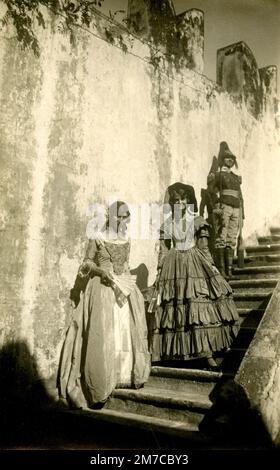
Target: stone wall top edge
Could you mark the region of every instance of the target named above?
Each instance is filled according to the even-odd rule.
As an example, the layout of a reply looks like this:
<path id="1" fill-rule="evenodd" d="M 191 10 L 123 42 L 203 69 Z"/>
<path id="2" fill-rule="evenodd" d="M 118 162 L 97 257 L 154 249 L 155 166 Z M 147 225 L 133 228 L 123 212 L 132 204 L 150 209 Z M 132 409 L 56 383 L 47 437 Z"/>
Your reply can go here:
<path id="1" fill-rule="evenodd" d="M 124 42 L 129 42 L 129 38 L 133 37 L 135 44 L 143 45 L 150 49 L 154 53 L 159 53 L 164 59 L 168 63 L 172 65 L 172 61 L 164 51 L 160 50 L 154 45 L 152 41 L 145 40 L 138 36 L 122 25 L 116 21 L 112 19 L 95 9 L 94 10 L 97 15 L 103 19 L 105 28 L 105 24 L 111 24 L 114 28 L 118 28 L 121 32 L 123 36 Z M 216 81 L 210 78 L 206 75 L 195 70 L 188 69 L 182 68 L 177 74 L 184 78 L 188 79 L 190 75 L 193 77 L 198 77 L 203 84 L 205 86 L 219 93 L 228 95 Z M 257 68 L 257 63 L 253 53 L 248 45 L 244 41 L 240 41 L 224 47 L 217 50 L 217 52 L 228 49 L 234 46 L 244 45 L 246 49 L 250 52 L 252 58 L 255 62 Z M 179 18 L 186 13 L 192 11 L 197 11 L 203 14 L 205 13 L 201 10 L 196 8 L 191 8 L 180 14 L 175 17 Z M 163 70 L 164 66 L 161 64 L 158 65 L 159 70 Z M 128 49 L 132 50 L 134 48 L 128 45 Z M 141 58 L 148 58 L 143 55 Z"/>
<path id="2" fill-rule="evenodd" d="M 146 54 L 146 47 L 153 53 L 157 53 L 163 57 L 166 62 L 172 65 L 172 61 L 167 54 L 156 46 L 152 41 L 145 40 L 132 32 L 127 28 L 113 19 L 107 16 L 103 13 L 98 11 L 96 8 L 92 7 L 95 14 L 101 18 L 103 28 L 111 27 L 116 31 L 118 30 L 122 34 L 122 38 L 128 49 L 127 52 L 129 53 L 133 51 L 133 49 L 137 49 L 137 54 L 140 53 L 140 59 L 146 59 L 147 65 L 149 65 Z M 183 68 L 179 71 L 179 75 L 187 77 L 188 75 L 192 75 L 194 77 L 199 77 L 208 86 L 219 91 L 220 87 L 216 81 L 197 71 Z M 157 67 L 162 70 L 165 67 L 161 64 Z M 142 55 L 141 52 L 141 47 L 145 46 L 145 50 L 142 49 Z M 90 29 L 85 29 L 90 35 Z M 130 38 L 133 38 L 133 44 L 131 44 Z M 196 10 L 195 8 L 190 10 Z M 108 44 L 111 44 L 108 40 Z M 78 29 L 79 25 L 76 26 Z"/>
<path id="3" fill-rule="evenodd" d="M 264 66 L 259 68 L 259 71 L 263 71 L 271 69 L 273 69 L 277 71 L 278 71 L 278 69 L 277 65 L 272 64 L 270 65 Z"/>
<path id="4" fill-rule="evenodd" d="M 175 67 L 172 67 L 172 61 L 168 55 L 163 50 L 158 48 L 150 41 L 142 39 L 120 23 L 109 17 L 92 6 L 93 13 L 100 18 L 99 29 L 105 31 L 111 28 L 112 32 L 116 34 L 115 39 L 118 39 L 116 32 L 119 31 L 122 38 L 122 43 L 127 47 L 123 54 L 130 53 L 138 57 L 146 62 L 147 66 L 153 67 L 152 62 L 149 61 L 153 53 L 162 56 L 163 60 L 158 66 L 159 71 L 165 72 L 168 66 L 170 77 L 182 81 L 191 79 L 196 81 L 199 85 L 195 88 L 201 88 L 201 90 L 196 90 L 202 93 L 202 86 L 208 89 L 206 93 L 214 91 L 224 96 L 226 96 L 230 99 L 230 94 L 223 90 L 219 84 L 214 80 L 208 77 L 204 74 L 197 71 L 182 67 L 179 71 L 176 71 Z M 96 33 L 96 28 L 93 26 L 89 28 L 81 28 L 77 23 L 76 28 L 88 34 Z M 254 58 L 253 54 L 247 44 L 242 41 L 225 47 L 218 50 L 219 51 L 226 49 L 239 44 L 245 44 L 246 48 L 252 53 L 252 57 Z M 195 10 L 202 11 L 194 8 L 187 11 Z M 110 45 L 110 41 L 106 40 L 107 44 Z M 130 41 L 132 37 L 134 41 Z M 101 39 L 105 40 L 103 36 Z M 269 67 L 274 67 L 273 65 Z"/>
<path id="5" fill-rule="evenodd" d="M 176 17 L 178 18 L 185 15 L 187 13 L 194 12 L 198 12 L 202 14 L 204 17 L 204 11 L 198 8 L 191 8 L 186 10 L 181 13 L 177 14 Z"/>
<path id="6" fill-rule="evenodd" d="M 242 44 L 248 48 L 249 49 L 250 49 L 246 42 L 242 40 L 235 42 L 222 47 L 217 49 L 217 51 L 220 51 L 232 48 L 232 47 L 242 45 Z"/>

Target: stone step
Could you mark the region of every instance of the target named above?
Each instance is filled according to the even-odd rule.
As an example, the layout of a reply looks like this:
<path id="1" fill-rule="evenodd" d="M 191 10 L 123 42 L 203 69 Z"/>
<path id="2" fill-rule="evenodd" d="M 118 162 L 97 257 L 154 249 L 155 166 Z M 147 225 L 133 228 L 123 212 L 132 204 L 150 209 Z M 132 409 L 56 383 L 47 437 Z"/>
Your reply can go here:
<path id="1" fill-rule="evenodd" d="M 151 371 L 151 375 L 157 377 L 179 378 L 181 380 L 197 380 L 201 382 L 217 382 L 222 376 L 222 372 L 208 371 L 204 371 L 200 369 L 185 369 L 174 367 L 170 367 L 152 366 Z"/>
<path id="2" fill-rule="evenodd" d="M 280 244 L 269 244 L 267 245 L 260 245 L 250 246 L 246 247 L 246 254 L 251 254 L 249 255 L 256 254 L 256 255 L 263 254 L 273 254 L 280 253 Z"/>
<path id="3" fill-rule="evenodd" d="M 254 279 L 259 278 L 266 279 L 270 278 L 279 279 L 280 277 L 280 265 L 266 265 L 262 266 L 246 266 L 243 268 L 234 267 L 233 270 L 233 280 L 242 279 Z"/>
<path id="4" fill-rule="evenodd" d="M 247 349 L 256 332 L 256 328 L 252 327 L 246 326 L 243 324 L 240 329 L 238 335 L 233 342 L 231 346 L 232 349 L 236 349 L 234 348 L 241 349 Z"/>
<path id="5" fill-rule="evenodd" d="M 183 369 L 175 367 L 171 367 L 153 366 L 151 369 L 151 374 L 148 381 L 148 386 L 153 388 L 173 390 L 197 394 L 202 394 L 209 395 L 219 380 L 221 380 L 226 376 L 220 372 L 216 372 L 198 369 Z"/>
<path id="6" fill-rule="evenodd" d="M 256 293 L 252 292 L 249 293 L 245 292 L 234 292 L 233 297 L 235 302 L 238 309 L 240 308 L 245 309 L 255 309 L 253 310 L 265 309 L 268 303 L 271 296 L 271 294 L 266 291 L 260 290 L 259 289 Z"/>
<path id="7" fill-rule="evenodd" d="M 185 424 L 198 425 L 202 420 L 206 412 L 211 408 L 212 404 L 210 400 L 206 394 L 190 393 L 185 393 L 171 390 L 157 389 L 147 385 L 139 390 L 125 389 L 115 389 L 103 408 L 108 409 L 112 409 L 125 412 L 129 412 L 141 415 L 184 422 Z"/>
<path id="8" fill-rule="evenodd" d="M 247 350 L 247 348 L 242 347 L 238 347 L 234 344 L 233 344 L 230 350 L 225 354 L 218 353 L 216 356 L 216 360 L 219 365 L 220 363 L 220 368 L 223 373 L 226 374 L 231 374 L 235 375 L 244 356 Z"/>
<path id="9" fill-rule="evenodd" d="M 241 327 L 246 327 L 257 328 L 261 320 L 264 313 L 263 309 L 250 309 L 242 308 L 244 309 L 237 308 L 240 318 L 240 323 Z"/>
<path id="10" fill-rule="evenodd" d="M 120 440 L 127 439 L 127 435 L 135 437 L 136 448 L 139 448 L 137 442 L 139 431 L 146 434 L 150 437 L 150 448 L 158 448 L 157 438 L 167 436 L 169 445 L 172 442 L 168 439 L 182 439 L 182 441 L 189 441 L 193 443 L 197 442 L 199 445 L 206 444 L 212 440 L 210 436 L 208 437 L 200 431 L 198 425 L 180 420 L 167 419 L 124 411 L 103 408 L 99 410 L 86 409 L 78 410 L 74 410 L 66 409 L 57 411 L 64 414 L 72 416 L 76 419 L 84 419 L 92 421 L 92 429 L 108 428 L 108 436 L 112 435 L 112 427 L 116 429 L 118 434 L 114 438 L 118 437 Z"/>
<path id="11" fill-rule="evenodd" d="M 244 279 L 236 280 L 234 279 L 229 281 L 230 286 L 231 286 L 235 293 L 236 292 L 247 292 L 249 293 L 253 291 L 253 292 L 257 293 L 258 289 L 260 289 L 263 291 L 272 292 L 276 285 L 278 281 L 278 278 L 269 278 L 271 279 L 264 278 L 261 278 L 257 279 Z"/>
<path id="12" fill-rule="evenodd" d="M 257 266 L 270 265 L 270 266 L 274 265 L 278 265 L 280 262 L 280 253 L 270 253 L 269 252 L 265 253 L 249 254 L 247 253 L 244 259 L 244 263 L 245 267 L 250 266 L 250 267 Z M 237 257 L 234 257 L 234 267 L 236 266 L 237 268 Z"/>
<path id="13" fill-rule="evenodd" d="M 262 316 L 265 310 L 265 308 L 256 309 L 252 308 L 237 308 L 237 310 L 240 316 L 245 317 L 245 318 L 250 315 L 257 315 Z"/>
<path id="14" fill-rule="evenodd" d="M 217 355 L 215 355 L 215 359 L 218 365 L 220 370 L 224 373 L 227 373 L 232 375 L 235 376 L 243 357 L 244 357 L 245 351 L 239 352 L 241 351 L 231 350 L 226 355 L 226 357 Z"/>
<path id="15" fill-rule="evenodd" d="M 272 235 L 280 235 L 280 227 L 274 226 L 276 227 L 270 227 L 270 231 Z"/>
<path id="16" fill-rule="evenodd" d="M 278 235 L 266 236 L 258 237 L 258 243 L 261 245 L 270 245 L 279 244 L 280 240 L 280 235 L 276 234 Z"/>
<path id="17" fill-rule="evenodd" d="M 255 287 L 253 286 L 249 287 L 243 286 L 245 287 L 239 286 L 241 287 L 235 287 L 233 290 L 233 292 L 237 294 L 240 293 L 251 293 L 258 294 L 258 290 L 259 292 L 260 288 L 262 292 L 266 292 L 268 294 L 273 292 L 274 287 Z"/>
<path id="18" fill-rule="evenodd" d="M 261 321 L 263 314 L 262 312 L 262 315 L 252 315 L 240 316 L 240 327 L 243 328 L 251 328 L 256 329 L 258 326 L 260 321 Z"/>

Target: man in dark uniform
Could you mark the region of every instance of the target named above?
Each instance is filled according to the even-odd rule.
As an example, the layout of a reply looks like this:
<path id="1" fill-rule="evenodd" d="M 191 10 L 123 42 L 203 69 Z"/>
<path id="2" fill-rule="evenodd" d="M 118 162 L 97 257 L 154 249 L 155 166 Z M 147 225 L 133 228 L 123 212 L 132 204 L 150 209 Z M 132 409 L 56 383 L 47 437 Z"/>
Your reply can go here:
<path id="1" fill-rule="evenodd" d="M 239 230 L 244 218 L 244 207 L 241 189 L 241 177 L 231 171 L 234 165 L 237 167 L 236 157 L 231 152 L 226 142 L 221 142 L 218 160 L 220 171 L 212 173 L 208 176 L 208 183 L 210 183 L 214 192 L 218 193 L 218 201 L 213 212 L 216 238 L 215 239 L 216 264 L 222 275 L 226 275 L 230 278 L 232 275 L 232 269 L 234 250 L 236 246 L 237 238 Z"/>

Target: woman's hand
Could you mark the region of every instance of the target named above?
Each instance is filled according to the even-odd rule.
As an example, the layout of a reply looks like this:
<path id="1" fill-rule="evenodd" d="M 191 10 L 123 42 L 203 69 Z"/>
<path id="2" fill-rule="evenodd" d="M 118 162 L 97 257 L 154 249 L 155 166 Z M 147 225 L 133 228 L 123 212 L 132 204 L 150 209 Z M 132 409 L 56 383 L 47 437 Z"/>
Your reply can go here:
<path id="1" fill-rule="evenodd" d="M 80 267 L 78 272 L 78 276 L 81 278 L 84 278 L 88 276 L 93 270 L 95 265 L 93 261 L 89 260 L 85 260 Z"/>
<path id="2" fill-rule="evenodd" d="M 78 272 L 78 276 L 82 279 L 86 278 L 88 276 L 92 273 L 100 277 L 103 284 L 107 286 L 111 286 L 113 281 L 113 277 L 111 273 L 108 271 L 98 267 L 94 262 L 90 260 L 85 260 L 80 267 Z"/>
<path id="3" fill-rule="evenodd" d="M 79 303 L 80 299 L 80 292 L 82 291 L 74 287 L 70 290 L 70 297 L 69 297 L 71 302 L 71 306 L 74 308 L 76 308 Z"/>
<path id="4" fill-rule="evenodd" d="M 212 265 L 213 270 L 215 274 L 220 274 L 220 272 L 216 266 L 214 265 Z"/>
<path id="5" fill-rule="evenodd" d="M 104 285 L 109 286 L 111 286 L 113 282 L 113 278 L 110 272 L 100 268 L 100 275 L 101 281 Z"/>

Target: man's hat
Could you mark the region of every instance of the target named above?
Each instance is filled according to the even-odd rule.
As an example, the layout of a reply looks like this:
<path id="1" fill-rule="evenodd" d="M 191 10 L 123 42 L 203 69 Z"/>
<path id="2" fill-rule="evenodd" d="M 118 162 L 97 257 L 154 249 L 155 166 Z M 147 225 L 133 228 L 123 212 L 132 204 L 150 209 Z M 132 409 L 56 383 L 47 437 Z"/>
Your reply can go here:
<path id="1" fill-rule="evenodd" d="M 224 141 L 220 143 L 220 148 L 218 158 L 218 163 L 220 168 L 223 164 L 224 158 L 229 157 L 233 159 L 234 160 L 234 164 L 236 168 L 238 167 L 236 159 L 236 157 L 231 151 L 228 146 L 227 142 Z"/>
<path id="2" fill-rule="evenodd" d="M 185 183 L 177 182 L 168 187 L 165 194 L 164 203 L 168 204 L 166 203 L 172 204 L 172 203 L 179 195 L 181 198 L 186 196 L 188 200 L 188 204 L 193 204 L 194 206 L 194 212 L 198 211 L 197 201 L 195 196 L 195 192 L 193 186 L 184 184 Z"/>

